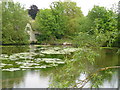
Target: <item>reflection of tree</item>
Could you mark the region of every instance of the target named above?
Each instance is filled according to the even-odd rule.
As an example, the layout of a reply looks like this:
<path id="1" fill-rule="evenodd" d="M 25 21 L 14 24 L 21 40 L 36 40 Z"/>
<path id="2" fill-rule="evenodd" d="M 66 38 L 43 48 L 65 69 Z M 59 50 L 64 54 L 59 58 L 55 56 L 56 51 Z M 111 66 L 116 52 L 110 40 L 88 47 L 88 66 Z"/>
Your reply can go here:
<path id="1" fill-rule="evenodd" d="M 2 53 L 4 54 L 8 54 L 9 55 L 14 53 L 18 53 L 27 51 L 28 47 L 29 46 L 5 46 L 3 47 L 2 48 Z"/>
<path id="2" fill-rule="evenodd" d="M 97 49 L 97 53 L 98 52 L 100 56 L 96 58 L 96 61 L 94 65 L 96 69 L 97 67 L 98 69 L 102 67 L 104 67 L 113 66 L 118 64 L 118 55 L 116 54 L 117 50 L 118 49 Z"/>
<path id="3" fill-rule="evenodd" d="M 92 73 L 89 77 L 88 75 L 89 79 L 88 81 L 92 82 L 91 83 L 91 87 L 94 87 L 99 88 L 99 86 L 102 86 L 104 81 L 105 81 L 105 80 L 110 82 L 112 80 L 112 76 L 116 71 L 117 70 L 113 68 L 120 68 L 119 66 L 112 66 L 114 67 L 110 67 L 102 68 L 98 70 L 94 73 Z M 83 85 L 82 87 L 84 87 Z"/>
<path id="4" fill-rule="evenodd" d="M 100 50 L 102 49 L 99 50 L 98 48 L 97 52 L 99 53 L 99 57 L 97 57 L 94 63 L 94 65 L 91 65 L 96 69 L 89 75 L 88 76 L 85 80 L 83 80 L 84 82 L 82 86 L 80 87 L 84 87 L 85 84 L 90 81 L 91 85 L 91 87 L 95 87 L 99 88 L 98 87 L 103 85 L 104 81 L 106 81 L 110 82 L 112 79 L 113 74 L 116 72 L 116 69 L 113 68 L 120 68 L 120 66 L 115 66 L 118 65 L 118 57 L 117 59 L 118 55 L 116 55 L 116 50 L 112 49 L 104 49 Z"/>
<path id="5" fill-rule="evenodd" d="M 120 69 L 118 69 L 118 90 L 120 90 Z M 120 67 L 120 53 L 118 56 L 118 64 Z"/>
<path id="6" fill-rule="evenodd" d="M 87 66 L 90 66 L 92 62 L 93 61 L 87 62 L 89 61 L 88 58 L 88 57 L 93 58 L 89 56 L 92 56 L 94 57 L 93 52 L 91 54 L 91 50 L 87 49 L 89 50 L 81 50 L 80 52 L 76 52 L 80 54 L 78 55 L 73 56 L 75 57 L 75 58 L 71 60 L 66 60 L 66 64 L 63 68 L 56 70 L 56 73 L 54 73 L 52 79 L 51 78 L 52 82 L 52 85 L 51 83 L 50 87 L 54 87 L 63 88 L 69 87 L 76 83 L 76 79 L 79 78 L 80 73 L 84 73 L 85 70 L 88 74 L 89 72 L 89 70 Z M 79 57 L 80 55 L 81 53 L 83 56 L 84 57 Z M 89 52 L 89 55 L 88 54 Z"/>
<path id="7" fill-rule="evenodd" d="M 112 66 L 116 66 L 118 64 L 118 60 L 117 57 L 116 59 L 117 55 L 111 54 L 111 51 L 106 51 L 106 50 L 104 51 L 98 50 L 94 52 L 90 50 L 85 49 L 78 52 L 76 53 L 78 54 L 74 56 L 74 60 L 72 61 L 68 60 L 66 65 L 60 69 L 56 70 L 56 73 L 53 73 L 53 76 L 51 80 L 52 83 L 51 83 L 50 87 L 56 87 L 60 88 L 73 87 L 78 87 L 83 86 L 88 82 L 92 83 L 91 84 L 90 88 L 91 87 L 98 87 L 102 85 L 103 85 L 104 81 L 106 81 L 110 82 L 112 78 L 112 76 L 116 71 L 116 69 L 110 69 L 110 68 L 108 69 L 104 68 L 105 67 Z M 86 81 L 84 78 L 84 80 L 80 80 L 78 79 L 80 74 L 81 74 L 84 73 L 89 77 L 86 77 Z M 82 82 L 80 86 L 76 85 L 80 82 Z M 96 52 L 101 54 L 102 52 L 102 55 L 97 55 Z M 111 56 L 111 58 L 108 58 L 106 57 Z M 100 69 L 102 71 L 96 71 Z M 101 59 L 101 56 L 105 56 L 103 57 Z M 103 65 L 104 62 L 107 63 Z M 96 58 L 96 60 L 93 59 Z M 103 70 L 102 70 L 103 68 L 105 69 Z M 77 80 L 78 82 L 75 81 Z M 95 57 L 97 56 L 97 58 Z M 107 60 L 108 59 L 110 60 Z"/>
<path id="8" fill-rule="evenodd" d="M 77 69 L 76 68 L 72 68 L 72 71 L 71 68 L 70 70 L 71 66 L 74 66 L 72 65 L 73 64 L 69 65 L 69 67 L 67 65 L 60 69 L 56 69 L 56 72 L 52 73 L 53 75 L 51 76 L 53 76 L 51 80 L 53 80 L 50 82 L 52 82 L 50 86 L 51 87 L 62 88 L 66 88 L 73 84 L 73 82 L 74 84 L 77 76 L 78 78 L 79 74 L 79 73 Z"/>
<path id="9" fill-rule="evenodd" d="M 54 67 L 43 69 L 40 70 L 40 77 L 45 77 L 49 76 L 53 73 L 58 73 L 56 71 L 61 69 L 62 67 L 63 66 L 58 66 L 56 67 L 58 68 Z"/>
<path id="10" fill-rule="evenodd" d="M 111 81 L 112 79 L 112 75 L 115 71 L 116 70 L 112 71 L 114 70 L 108 70 L 106 69 L 116 68 L 120 68 L 119 66 L 112 66 L 114 67 L 110 67 L 102 68 L 93 73 L 92 73 L 86 77 L 86 78 L 82 80 L 78 80 L 78 82 L 74 85 L 71 87 L 75 87 L 79 88 L 77 87 L 82 88 L 90 81 L 91 87 L 94 87 L 99 88 L 99 86 L 102 86 L 104 81 L 106 80 Z M 106 70 L 108 71 L 105 71 Z M 108 78 L 108 76 L 109 76 L 109 77 Z"/>
<path id="11" fill-rule="evenodd" d="M 118 90 L 120 90 L 120 68 L 118 71 Z"/>
<path id="12" fill-rule="evenodd" d="M 14 72 L 2 72 L 2 88 L 13 88 L 15 84 L 20 84 L 23 80 L 26 72 L 24 71 L 16 71 Z"/>

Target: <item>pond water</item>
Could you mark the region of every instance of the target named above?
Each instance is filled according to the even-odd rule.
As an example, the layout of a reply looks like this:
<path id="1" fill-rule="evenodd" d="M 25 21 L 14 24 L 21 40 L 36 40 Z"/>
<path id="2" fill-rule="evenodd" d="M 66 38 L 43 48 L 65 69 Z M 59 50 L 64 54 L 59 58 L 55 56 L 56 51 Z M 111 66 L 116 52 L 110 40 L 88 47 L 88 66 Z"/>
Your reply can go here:
<path id="1" fill-rule="evenodd" d="M 72 56 L 75 51 L 79 50 L 78 48 L 74 48 L 70 46 L 45 46 L 35 45 L 31 45 L 29 46 L 2 46 L 2 52 L 1 57 L 2 61 L 1 65 L 2 71 L 2 88 L 46 88 L 51 87 L 60 88 L 67 87 L 71 87 L 76 83 L 80 82 L 80 80 L 84 80 L 83 81 L 81 85 L 83 85 L 83 88 L 97 87 L 102 88 L 120 88 L 120 70 L 118 69 L 110 69 L 104 70 L 94 74 L 94 76 L 84 83 L 84 82 L 90 75 L 92 73 L 101 68 L 114 66 L 118 66 L 118 58 L 120 57 L 117 53 L 118 49 L 94 49 L 101 55 L 95 60 L 94 64 L 90 64 L 89 62 L 80 60 L 75 62 L 68 66 L 65 64 L 67 64 L 66 59 L 70 59 L 71 60 Z"/>

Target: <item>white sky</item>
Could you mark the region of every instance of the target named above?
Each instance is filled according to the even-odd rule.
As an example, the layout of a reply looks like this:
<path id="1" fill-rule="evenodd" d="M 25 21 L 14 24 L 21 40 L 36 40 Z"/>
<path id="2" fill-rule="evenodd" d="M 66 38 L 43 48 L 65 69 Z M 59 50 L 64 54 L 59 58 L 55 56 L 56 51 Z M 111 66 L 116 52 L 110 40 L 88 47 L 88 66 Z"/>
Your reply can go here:
<path id="1" fill-rule="evenodd" d="M 70 0 L 76 2 L 77 4 L 77 6 L 81 7 L 81 9 L 84 15 L 87 15 L 89 10 L 91 10 L 95 4 L 96 5 L 103 6 L 109 9 L 111 8 L 113 4 L 118 4 L 119 0 Z M 54 1 L 60 1 L 58 0 L 13 0 L 14 2 L 18 2 L 22 4 L 22 6 L 23 4 L 25 8 L 29 8 L 30 6 L 34 4 L 35 5 L 40 9 L 47 8 L 49 8 L 49 5 Z M 63 1 L 65 0 L 60 0 Z"/>

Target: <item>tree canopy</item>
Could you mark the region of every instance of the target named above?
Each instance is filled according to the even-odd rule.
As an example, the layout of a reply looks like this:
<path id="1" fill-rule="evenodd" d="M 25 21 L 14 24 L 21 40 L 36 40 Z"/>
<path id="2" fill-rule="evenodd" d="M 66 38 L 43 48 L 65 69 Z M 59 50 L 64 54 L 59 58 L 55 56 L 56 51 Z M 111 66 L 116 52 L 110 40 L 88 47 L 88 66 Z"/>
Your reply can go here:
<path id="1" fill-rule="evenodd" d="M 39 10 L 41 11 L 37 14 L 36 21 L 36 27 L 37 27 L 36 29 L 41 32 L 43 33 L 41 34 L 45 37 L 49 38 L 51 35 L 53 39 L 59 39 L 69 36 L 74 35 L 77 30 L 77 19 L 82 17 L 83 15 L 80 7 L 77 7 L 75 2 L 54 2 L 50 5 L 50 9 L 45 9 Z"/>
<path id="2" fill-rule="evenodd" d="M 26 32 L 25 31 L 25 27 L 28 22 L 29 18 L 26 11 L 25 10 L 19 3 L 7 2 L 2 2 L 2 43 L 5 44 L 21 44 L 28 43 L 28 37 Z"/>
<path id="3" fill-rule="evenodd" d="M 39 10 L 37 6 L 35 5 L 31 5 L 29 10 L 28 11 L 29 16 L 30 15 L 32 19 L 36 19 L 35 18 Z"/>
<path id="4" fill-rule="evenodd" d="M 98 6 L 94 6 L 89 12 L 87 16 L 85 17 L 80 19 L 79 24 L 80 24 L 79 28 L 80 34 L 79 32 L 78 39 L 80 40 L 80 44 L 82 45 L 81 41 L 82 43 L 83 41 L 83 45 L 90 43 L 89 44 L 89 45 L 96 46 L 112 46 L 113 43 L 116 39 L 118 35 L 118 30 L 117 26 L 118 22 L 117 24 L 118 21 L 117 20 L 118 16 L 117 18 L 117 13 L 115 13 L 115 12 L 111 10 L 107 10 L 106 8 Z"/>

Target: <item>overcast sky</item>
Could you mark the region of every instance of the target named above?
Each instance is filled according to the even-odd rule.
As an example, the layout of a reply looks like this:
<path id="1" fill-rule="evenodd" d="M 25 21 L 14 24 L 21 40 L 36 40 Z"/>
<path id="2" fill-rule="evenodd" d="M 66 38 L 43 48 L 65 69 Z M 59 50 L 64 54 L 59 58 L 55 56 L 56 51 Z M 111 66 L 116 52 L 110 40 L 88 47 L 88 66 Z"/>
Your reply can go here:
<path id="1" fill-rule="evenodd" d="M 77 4 L 77 6 L 81 7 L 81 9 L 84 15 L 87 15 L 88 11 L 92 9 L 90 8 L 93 8 L 94 5 L 104 6 L 104 7 L 108 8 L 108 9 L 112 7 L 113 4 L 116 4 L 120 1 L 118 0 L 70 0 L 76 2 Z M 49 5 L 54 1 L 60 1 L 58 0 L 13 0 L 14 2 L 18 2 L 22 4 L 22 6 L 23 4 L 25 8 L 29 8 L 31 4 L 32 6 L 34 4 L 35 6 L 36 4 L 39 9 L 48 8 L 49 8 Z M 65 0 L 60 0 L 63 1 Z"/>

